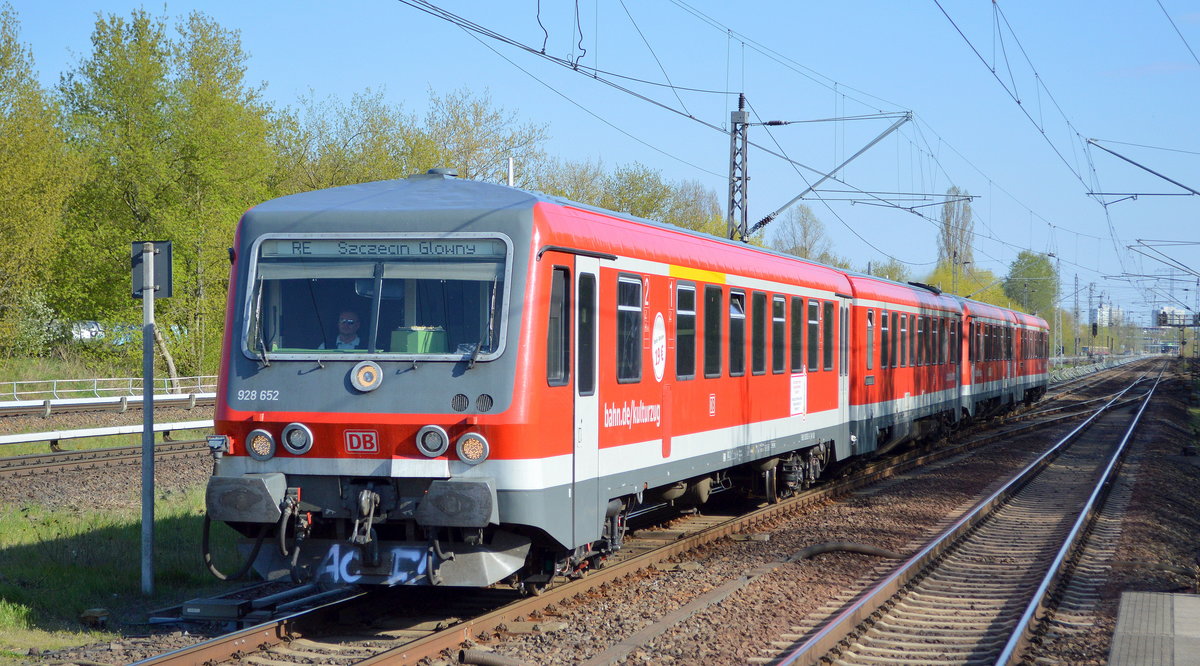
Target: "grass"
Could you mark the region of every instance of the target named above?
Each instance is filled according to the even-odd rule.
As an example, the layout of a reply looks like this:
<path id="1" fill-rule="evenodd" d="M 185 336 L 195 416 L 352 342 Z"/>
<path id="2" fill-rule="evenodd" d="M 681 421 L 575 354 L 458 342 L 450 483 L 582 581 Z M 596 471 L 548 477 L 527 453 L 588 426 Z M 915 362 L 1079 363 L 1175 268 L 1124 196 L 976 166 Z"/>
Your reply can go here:
<path id="1" fill-rule="evenodd" d="M 185 493 L 160 494 L 155 507 L 155 595 L 145 596 L 141 593 L 141 531 L 140 508 L 122 512 L 102 511 L 49 510 L 33 505 L 0 507 L 0 664 L 23 658 L 31 647 L 47 650 L 114 639 L 123 632 L 144 633 L 147 612 L 231 587 L 212 578 L 202 565 L 200 542 L 203 513 L 203 488 L 193 488 Z M 223 525 L 214 525 L 214 556 L 218 563 L 235 561 L 234 532 Z M 109 611 L 108 628 L 88 628 L 80 622 L 80 614 L 96 607 Z"/>
<path id="2" fill-rule="evenodd" d="M 63 359 L 59 358 L 16 357 L 4 359 L 0 366 L 0 383 L 19 381 L 34 381 L 58 379 L 76 379 L 96 377 L 128 377 L 141 376 L 141 366 L 132 367 L 103 363 L 93 359 L 84 359 L 80 357 Z"/>

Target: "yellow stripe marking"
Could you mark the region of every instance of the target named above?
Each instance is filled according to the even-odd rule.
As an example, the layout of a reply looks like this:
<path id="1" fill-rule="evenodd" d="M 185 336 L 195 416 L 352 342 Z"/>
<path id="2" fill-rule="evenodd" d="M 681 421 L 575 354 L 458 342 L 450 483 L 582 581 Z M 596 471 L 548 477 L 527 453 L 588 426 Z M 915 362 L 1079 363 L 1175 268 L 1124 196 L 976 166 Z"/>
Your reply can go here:
<path id="1" fill-rule="evenodd" d="M 701 282 L 721 284 L 725 284 L 727 276 L 723 273 L 675 265 L 670 265 L 670 276 L 676 278 Z"/>

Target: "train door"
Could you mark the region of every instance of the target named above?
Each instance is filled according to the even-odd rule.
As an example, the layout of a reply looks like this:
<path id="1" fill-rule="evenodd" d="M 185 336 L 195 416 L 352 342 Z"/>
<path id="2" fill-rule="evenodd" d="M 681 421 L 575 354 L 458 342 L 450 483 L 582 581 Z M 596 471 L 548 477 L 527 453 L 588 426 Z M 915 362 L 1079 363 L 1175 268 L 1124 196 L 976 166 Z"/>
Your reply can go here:
<path id="1" fill-rule="evenodd" d="M 598 539 L 602 520 L 599 475 L 598 435 L 599 431 L 598 362 L 598 305 L 599 301 L 598 258 L 576 256 L 574 335 L 575 364 L 573 474 L 573 527 L 574 543 L 578 544 Z"/>
<path id="2" fill-rule="evenodd" d="M 850 391 L 849 372 L 850 363 L 849 302 L 846 297 L 842 297 L 839 305 L 838 328 L 838 345 L 839 349 L 838 360 L 838 404 L 837 408 L 839 429 L 838 437 L 842 441 L 848 441 L 849 435 L 849 395 Z M 857 448 L 851 447 L 852 454 L 858 452 Z"/>

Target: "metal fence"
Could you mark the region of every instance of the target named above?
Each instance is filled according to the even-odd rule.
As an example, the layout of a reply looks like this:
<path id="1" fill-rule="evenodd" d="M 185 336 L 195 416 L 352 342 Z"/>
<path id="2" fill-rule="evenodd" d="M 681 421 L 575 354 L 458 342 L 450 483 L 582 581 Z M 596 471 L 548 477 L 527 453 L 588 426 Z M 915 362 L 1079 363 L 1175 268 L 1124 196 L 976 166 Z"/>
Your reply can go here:
<path id="1" fill-rule="evenodd" d="M 143 379 L 139 377 L 123 378 L 67 379 L 0 382 L 0 400 L 37 400 L 73 398 L 139 396 L 143 395 Z M 156 394 L 186 393 L 212 393 L 216 391 L 217 376 L 194 376 L 174 379 L 168 378 L 155 378 L 154 389 Z"/>

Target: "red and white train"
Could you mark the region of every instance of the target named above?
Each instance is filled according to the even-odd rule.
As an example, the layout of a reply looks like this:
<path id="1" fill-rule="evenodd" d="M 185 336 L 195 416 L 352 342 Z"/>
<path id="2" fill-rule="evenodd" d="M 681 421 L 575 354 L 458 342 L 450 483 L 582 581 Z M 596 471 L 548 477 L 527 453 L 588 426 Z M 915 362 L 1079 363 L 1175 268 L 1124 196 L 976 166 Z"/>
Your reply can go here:
<path id="1" fill-rule="evenodd" d="M 1047 385 L 1047 325 L 1038 317 L 812 262 L 531 192 L 463 179 L 438 170 L 409 178 L 291 195 L 254 207 L 241 219 L 235 245 L 213 446 L 220 456 L 206 493 L 208 515 L 241 530 L 260 575 L 375 584 L 488 585 L 505 579 L 528 587 L 593 566 L 619 547 L 629 514 L 660 503 L 703 504 L 714 491 L 740 487 L 773 499 L 816 479 L 827 465 L 941 431 L 960 421 L 1039 399 Z M 250 550 L 255 537 L 277 545 Z"/>

